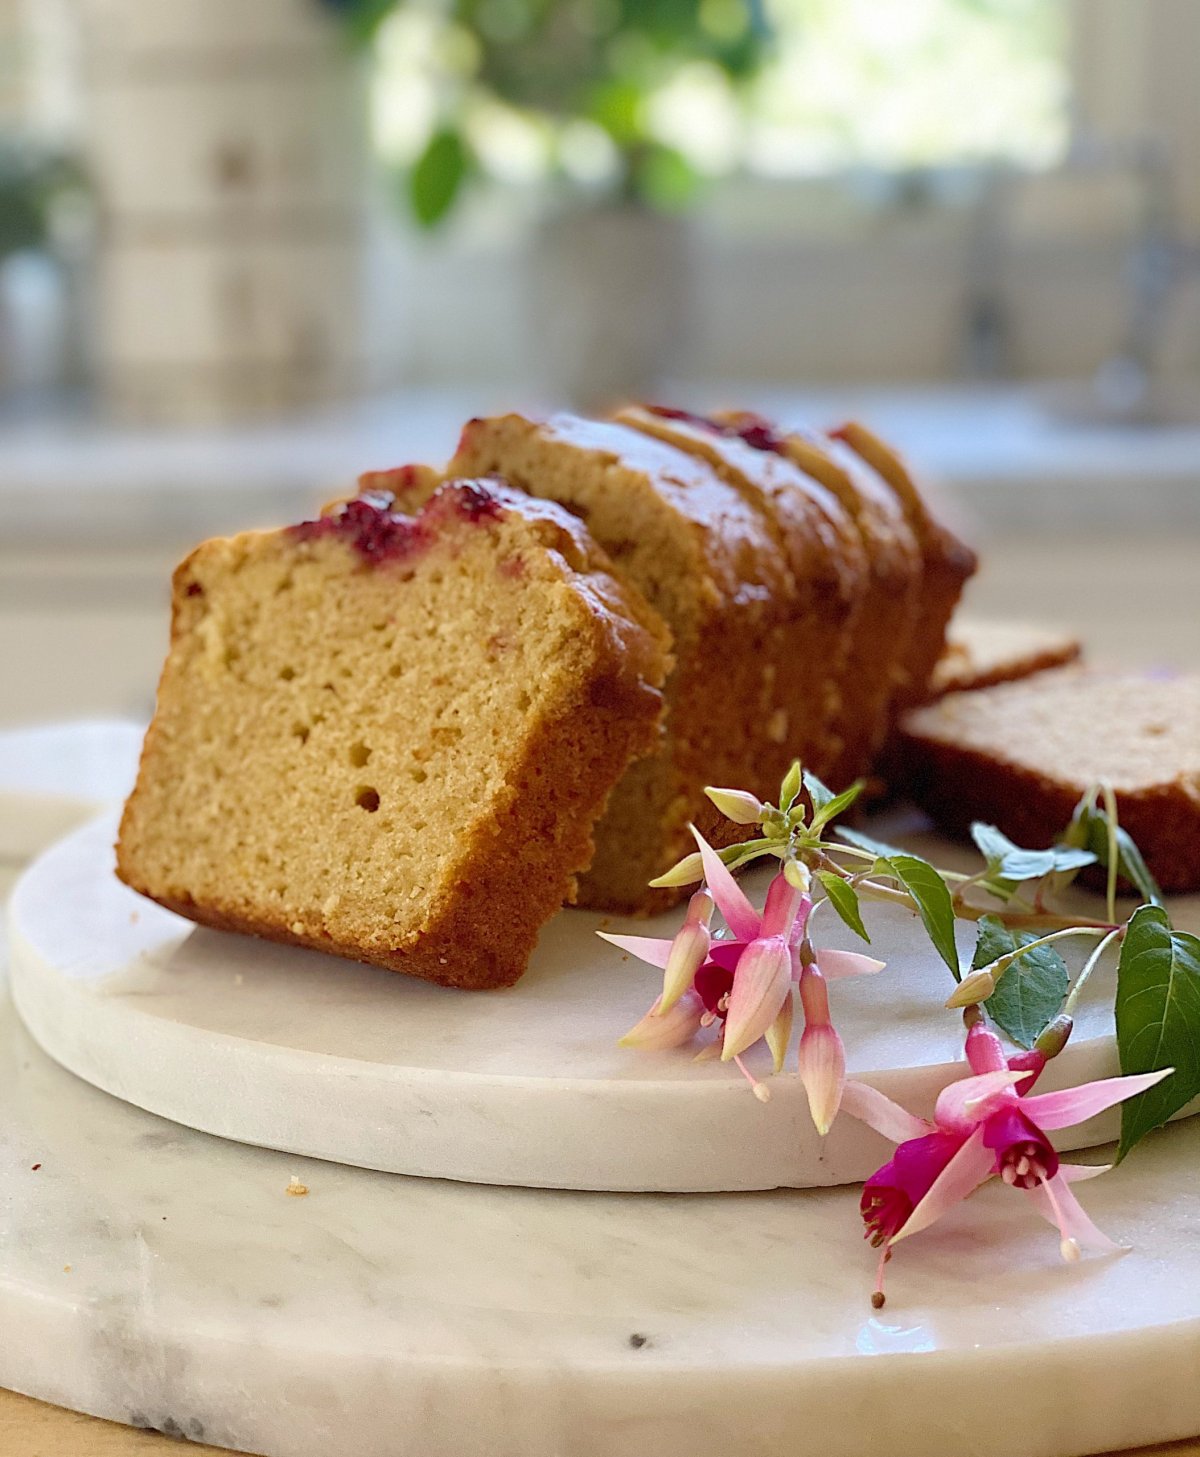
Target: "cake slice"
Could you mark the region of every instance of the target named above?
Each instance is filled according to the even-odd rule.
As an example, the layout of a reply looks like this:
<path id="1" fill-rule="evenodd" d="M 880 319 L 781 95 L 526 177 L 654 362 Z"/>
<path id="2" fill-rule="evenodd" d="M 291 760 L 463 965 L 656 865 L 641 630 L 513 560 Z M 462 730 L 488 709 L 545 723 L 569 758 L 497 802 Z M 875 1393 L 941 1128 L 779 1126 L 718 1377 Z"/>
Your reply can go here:
<path id="1" fill-rule="evenodd" d="M 762 513 L 705 462 L 619 423 L 590 421 L 562 413 L 540 421 L 513 414 L 468 422 L 449 472 L 461 474 L 497 473 L 533 495 L 560 502 L 584 520 L 620 572 L 658 610 L 672 632 L 676 666 L 667 684 L 666 736 L 658 755 L 637 762 L 617 788 L 596 831 L 596 858 L 580 884 L 580 904 L 634 913 L 660 909 L 679 898 L 679 892 L 649 890 L 648 882 L 693 848 L 688 821 L 725 842 L 743 832 L 717 815 L 703 793 L 705 784 L 737 784 L 764 795 L 777 786 L 755 776 L 766 734 L 777 735 L 776 754 L 787 739 L 786 704 L 770 658 L 773 632 L 791 586 L 787 565 Z"/>
<path id="2" fill-rule="evenodd" d="M 636 406 L 620 411 L 616 419 L 704 460 L 762 515 L 790 570 L 787 599 L 780 601 L 768 654 L 779 684 L 781 704 L 772 735 L 761 745 L 766 756 L 754 782 L 773 785 L 796 757 L 823 778 L 833 778 L 844 751 L 839 727 L 845 719 L 851 647 L 858 630 L 868 570 L 861 537 L 837 498 L 780 453 L 759 449 L 715 419 L 661 406 Z"/>
<path id="3" fill-rule="evenodd" d="M 582 523 L 556 506 L 492 482 L 456 481 L 442 486 L 415 516 L 396 513 L 387 497 L 369 496 L 344 504 L 316 522 L 203 543 L 175 572 L 171 645 L 134 792 L 125 809 L 118 846 L 118 874 L 128 885 L 195 921 L 328 951 L 460 988 L 506 987 L 522 974 L 541 926 L 567 898 L 592 855 L 591 828 L 633 759 L 657 748 L 669 654 L 663 621 L 628 581 L 619 578 Z"/>
<path id="4" fill-rule="evenodd" d="M 713 417 L 727 430 L 735 431 L 748 445 L 782 455 L 835 496 L 855 526 L 865 553 L 867 574 L 860 611 L 848 642 L 837 731 L 842 746 L 828 782 L 841 787 L 868 772 L 892 725 L 896 703 L 907 685 L 909 656 L 920 609 L 923 564 L 920 549 L 898 496 L 873 470 L 839 442 L 812 431 L 783 431 L 754 413 L 728 411 Z"/>
<path id="5" fill-rule="evenodd" d="M 945 647 L 931 678 L 928 697 L 935 698 L 950 692 L 973 690 L 1027 677 L 1077 660 L 1082 655 L 1082 644 L 1078 638 L 1067 632 L 1030 623 L 980 620 L 956 614 L 950 626 Z"/>
<path id="6" fill-rule="evenodd" d="M 1042 672 L 1023 680 L 955 694 L 908 714 L 902 724 L 901 747 L 908 765 L 908 789 L 941 826 L 962 833 L 976 819 L 995 824 L 1019 844 L 1041 849 L 1065 827 L 1079 798 L 1096 782 L 1108 781 L 1115 791 L 1120 823 L 1133 836 L 1160 885 L 1167 891 L 1200 890 L 1200 677 L 1105 671 L 1070 666 Z"/>
<path id="7" fill-rule="evenodd" d="M 841 440 L 889 486 L 901 504 L 922 555 L 922 582 L 919 613 L 911 637 L 897 707 L 903 708 L 925 701 L 932 674 L 944 648 L 947 629 L 964 587 L 978 565 L 975 553 L 937 520 L 930 509 L 901 455 L 861 423 L 850 421 L 829 432 L 833 438 Z"/>

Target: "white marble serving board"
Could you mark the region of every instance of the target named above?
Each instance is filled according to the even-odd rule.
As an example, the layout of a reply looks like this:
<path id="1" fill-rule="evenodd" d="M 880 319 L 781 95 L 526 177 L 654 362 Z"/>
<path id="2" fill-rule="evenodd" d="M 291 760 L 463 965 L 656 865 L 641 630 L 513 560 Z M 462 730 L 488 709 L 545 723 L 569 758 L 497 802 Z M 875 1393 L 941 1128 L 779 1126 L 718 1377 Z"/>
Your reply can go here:
<path id="1" fill-rule="evenodd" d="M 371 1173 L 214 1140 L 115 1101 L 62 1071 L 36 1048 L 0 997 L 0 1385 L 93 1414 L 273 1457 L 856 1457 L 1057 1457 L 1176 1438 L 1200 1429 L 1200 1191 L 1200 1125 L 1194 1119 L 1153 1137 L 1124 1166 L 1085 1186 L 1088 1211 L 1132 1253 L 1062 1265 L 1056 1235 L 1013 1193 L 996 1183 L 896 1254 L 884 1310 L 869 1307 L 875 1257 L 861 1239 L 856 1190 L 679 1196 L 568 1193 L 480 1187 Z M 304 1198 L 285 1193 L 293 1176 L 310 1190 Z"/>
<path id="2" fill-rule="evenodd" d="M 191 1127 L 260 1146 L 391 1172 L 527 1187 L 649 1191 L 716 1191 L 828 1185 L 862 1179 L 879 1163 L 883 1144 L 852 1118 L 840 1118 L 826 1140 L 816 1136 L 794 1065 L 773 1083 L 770 1104 L 759 1104 L 731 1065 L 694 1063 L 690 1049 L 652 1054 L 621 1049 L 616 1040 L 651 1004 L 661 975 L 596 938 L 597 915 L 564 911 L 547 926 L 527 976 L 510 991 L 465 994 L 307 951 L 195 927 L 126 890 L 113 876 L 111 848 L 116 820 L 109 816 L 74 833 L 35 862 L 17 885 L 10 908 L 13 996 L 28 1029 L 56 1061 L 107 1092 Z M 848 1049 L 849 1070 L 926 1114 L 941 1087 L 961 1071 L 962 1020 L 940 1005 L 952 984 L 912 915 L 878 907 L 869 924 L 889 968 L 876 977 L 833 983 L 830 997 Z M 1094 976 L 1078 1010 L 1076 1035 L 1044 1079 L 1045 1088 L 1115 1073 L 1109 968 Z M 1088 1147 L 1116 1134 L 1115 1113 L 1065 1133 L 1063 1147 Z M 849 947 L 855 940 L 830 914 L 815 940 Z M 765 1049 L 754 1056 L 765 1074 Z"/>
<path id="3" fill-rule="evenodd" d="M 87 720 L 0 730 L 0 861 L 28 859 L 104 808 L 122 801 L 132 788 L 145 727 L 124 720 Z"/>

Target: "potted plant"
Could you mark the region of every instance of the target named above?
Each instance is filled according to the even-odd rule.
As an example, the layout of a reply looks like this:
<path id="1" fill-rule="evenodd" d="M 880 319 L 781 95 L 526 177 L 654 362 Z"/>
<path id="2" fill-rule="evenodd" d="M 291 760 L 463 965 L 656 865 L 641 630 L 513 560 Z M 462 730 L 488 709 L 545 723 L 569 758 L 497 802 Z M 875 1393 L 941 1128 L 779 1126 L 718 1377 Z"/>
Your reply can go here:
<path id="1" fill-rule="evenodd" d="M 531 328 L 547 380 L 577 403 L 593 405 L 649 389 L 668 363 L 686 311 L 687 233 L 683 216 L 702 179 L 684 150 L 663 133 L 660 101 L 686 70 L 736 96 L 764 62 L 770 38 L 759 6 L 751 0 L 448 0 L 432 12 L 446 42 L 436 47 L 437 114 L 406 177 L 407 204 L 419 225 L 434 229 L 449 216 L 467 189 L 489 174 L 482 132 L 501 112 L 519 120 L 541 140 L 547 181 L 540 221 L 527 256 Z M 332 0 L 360 35 L 369 36 L 395 10 L 413 10 L 413 0 Z M 591 153 L 587 180 L 571 162 L 582 143 Z"/>

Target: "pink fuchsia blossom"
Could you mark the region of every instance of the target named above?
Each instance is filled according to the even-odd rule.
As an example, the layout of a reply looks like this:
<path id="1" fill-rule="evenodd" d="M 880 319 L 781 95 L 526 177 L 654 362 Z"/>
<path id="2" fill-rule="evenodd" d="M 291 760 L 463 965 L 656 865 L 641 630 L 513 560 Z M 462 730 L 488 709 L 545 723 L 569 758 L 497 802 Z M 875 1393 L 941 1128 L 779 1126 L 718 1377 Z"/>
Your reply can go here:
<path id="1" fill-rule="evenodd" d="M 772 880 L 762 912 L 757 912 L 713 848 L 695 830 L 707 887 L 693 896 L 684 925 L 673 940 L 600 933 L 607 941 L 653 965 L 664 968 L 664 994 L 625 1040 L 629 1046 L 664 1046 L 660 1040 L 649 1042 L 651 1021 L 667 1015 L 689 985 L 702 1004 L 701 1025 L 721 1024 L 720 1057 L 735 1061 L 764 1102 L 768 1092 L 746 1069 L 741 1055 L 762 1038 L 768 1043 L 777 1073 L 782 1069 L 791 1034 L 793 1014 L 792 985 L 799 981 L 807 1020 L 800 1053 L 800 1070 L 816 1125 L 824 1135 L 836 1114 L 844 1078 L 844 1052 L 830 1019 L 826 983 L 828 979 L 877 972 L 885 963 L 847 951 L 812 950 L 804 941 L 812 900 L 781 873 Z M 724 918 L 733 938 L 716 940 L 708 933 L 708 919 L 714 902 Z M 674 1022 L 672 1034 L 685 1024 Z"/>
<path id="2" fill-rule="evenodd" d="M 1110 1251 L 1118 1247 L 1093 1224 L 1077 1201 L 1070 1185 L 1104 1172 L 1105 1168 L 1063 1164 L 1047 1133 L 1080 1123 L 1161 1081 L 1170 1071 L 1101 1080 L 1054 1093 L 1030 1094 L 1045 1061 L 1034 1053 L 1006 1059 L 999 1039 L 980 1022 L 970 1029 L 965 1046 L 971 1074 L 950 1084 L 938 1097 L 932 1123 L 912 1115 L 877 1090 L 855 1082 L 846 1083 L 842 1106 L 898 1145 L 893 1157 L 865 1182 L 860 1207 L 869 1241 L 882 1249 L 874 1304 L 883 1304 L 883 1270 L 895 1243 L 927 1228 L 993 1176 L 1028 1195 L 1037 1212 L 1058 1228 L 1063 1259 L 1078 1260 L 1083 1250 Z"/>

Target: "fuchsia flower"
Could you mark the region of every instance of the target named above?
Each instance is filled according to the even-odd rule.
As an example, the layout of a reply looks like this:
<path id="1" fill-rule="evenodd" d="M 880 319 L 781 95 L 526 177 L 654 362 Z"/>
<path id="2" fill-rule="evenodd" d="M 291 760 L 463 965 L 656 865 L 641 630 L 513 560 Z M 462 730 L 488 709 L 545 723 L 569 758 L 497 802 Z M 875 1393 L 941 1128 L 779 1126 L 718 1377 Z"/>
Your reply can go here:
<path id="1" fill-rule="evenodd" d="M 865 1182 L 860 1206 L 869 1241 L 882 1250 L 873 1304 L 883 1305 L 883 1269 L 895 1243 L 925 1229 L 995 1175 L 1028 1195 L 1038 1213 L 1059 1229 L 1062 1258 L 1076 1261 L 1084 1248 L 1107 1252 L 1119 1248 L 1091 1222 L 1072 1192 L 1071 1184 L 1104 1173 L 1108 1166 L 1079 1166 L 1062 1163 L 1047 1133 L 1079 1123 L 1155 1085 L 1172 1070 L 1100 1080 L 1063 1091 L 1029 1096 L 1046 1060 L 1036 1052 L 1006 1059 L 999 1039 L 979 1021 L 967 1032 L 966 1055 L 973 1074 L 948 1085 L 937 1099 L 933 1123 L 916 1117 L 873 1088 L 854 1082 L 846 1083 L 843 1100 L 846 1110 L 899 1145 L 892 1158 Z"/>
<path id="2" fill-rule="evenodd" d="M 806 1022 L 800 1045 L 799 1068 L 814 1121 L 823 1136 L 838 1112 L 845 1080 L 844 1049 L 830 1019 L 826 980 L 881 970 L 884 964 L 864 955 L 832 950 L 812 951 L 804 936 L 813 901 L 780 873 L 772 880 L 762 912 L 756 911 L 712 847 L 693 829 L 701 853 L 707 888 L 692 896 L 684 926 L 673 940 L 599 933 L 610 943 L 665 971 L 663 993 L 648 1013 L 622 1040 L 622 1045 L 659 1048 L 682 1045 L 702 1026 L 721 1022 L 720 1058 L 735 1061 L 763 1102 L 770 1094 L 745 1068 L 741 1054 L 765 1037 L 773 1055 L 776 1073 L 782 1069 L 790 1037 L 793 1012 L 792 985 L 798 981 Z M 732 934 L 732 939 L 714 940 L 707 927 L 715 902 Z"/>

